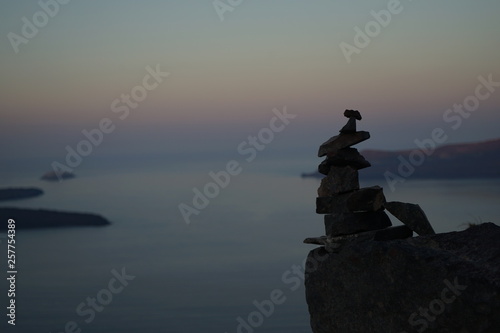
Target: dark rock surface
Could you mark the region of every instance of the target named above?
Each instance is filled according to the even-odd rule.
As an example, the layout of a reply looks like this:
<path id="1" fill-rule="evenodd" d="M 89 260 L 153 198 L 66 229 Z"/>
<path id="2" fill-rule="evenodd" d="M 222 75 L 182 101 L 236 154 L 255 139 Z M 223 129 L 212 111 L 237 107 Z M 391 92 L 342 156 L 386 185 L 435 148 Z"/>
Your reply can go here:
<path id="1" fill-rule="evenodd" d="M 77 213 L 54 211 L 50 210 L 36 209 L 4 208 L 0 208 L 0 230 L 7 230 L 8 219 L 14 219 L 16 223 L 16 229 L 33 229 L 38 228 L 61 227 L 88 226 L 105 226 L 110 224 L 110 222 L 101 216 L 95 214 L 83 213 Z"/>
<path id="2" fill-rule="evenodd" d="M 333 193 L 336 194 L 348 192 L 359 189 L 359 179 L 357 170 L 352 168 L 349 166 L 342 167 L 338 167 L 332 166 L 327 176 L 321 180 L 321 184 L 317 191 L 319 196 L 328 196 Z"/>
<path id="3" fill-rule="evenodd" d="M 44 194 L 43 190 L 36 188 L 8 188 L 4 189 L 0 189 L 0 201 L 15 200 L 30 198 L 39 196 L 43 194 Z"/>
<path id="4" fill-rule="evenodd" d="M 384 241 L 398 239 L 403 239 L 407 238 L 412 237 L 413 233 L 411 229 L 404 225 L 399 225 L 401 226 L 397 226 L 386 228 L 387 229 L 378 230 L 377 234 L 374 236 L 374 240 L 377 241 Z"/>
<path id="5" fill-rule="evenodd" d="M 313 333 L 343 332 L 347 333 L 368 332 L 394 333 L 429 332 L 453 333 L 500 332 L 500 227 L 489 222 L 463 231 L 387 241 L 376 241 L 372 239 L 354 238 L 330 253 L 322 246 L 310 252 L 306 266 L 305 286 Z"/>

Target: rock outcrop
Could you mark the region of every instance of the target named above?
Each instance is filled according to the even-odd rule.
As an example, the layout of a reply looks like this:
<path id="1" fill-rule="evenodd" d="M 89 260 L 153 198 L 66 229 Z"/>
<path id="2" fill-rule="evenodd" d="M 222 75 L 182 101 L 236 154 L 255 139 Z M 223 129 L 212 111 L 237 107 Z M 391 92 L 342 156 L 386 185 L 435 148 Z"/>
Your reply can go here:
<path id="1" fill-rule="evenodd" d="M 306 266 L 305 286 L 313 333 L 330 333 L 334 332 L 349 333 L 362 332 L 399 333 L 426 332 L 457 333 L 500 332 L 500 228 L 491 222 L 468 228 L 464 231 L 402 239 L 377 241 L 372 238 L 355 237 L 329 253 L 327 247 L 319 247 L 310 252 Z"/>

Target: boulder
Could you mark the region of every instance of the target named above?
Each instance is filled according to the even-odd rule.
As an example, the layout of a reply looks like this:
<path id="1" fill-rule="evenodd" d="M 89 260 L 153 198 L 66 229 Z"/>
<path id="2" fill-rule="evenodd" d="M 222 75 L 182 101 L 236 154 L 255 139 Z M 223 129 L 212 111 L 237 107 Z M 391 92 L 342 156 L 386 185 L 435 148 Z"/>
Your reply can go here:
<path id="1" fill-rule="evenodd" d="M 415 232 L 420 235 L 429 235 L 436 234 L 432 227 L 425 214 L 418 204 L 413 204 L 393 201 L 384 203 L 384 207 L 393 215 Z"/>
<path id="2" fill-rule="evenodd" d="M 445 332 L 491 333 L 500 331 L 500 241 L 500 227 L 489 222 L 460 232 L 456 232 L 385 241 L 377 241 L 360 237 L 335 246 L 335 251 L 328 252 L 323 246 L 311 251 L 306 262 L 305 285 L 311 326 L 314 333 L 348 332 L 353 333 L 386 332 L 403 333 L 424 332 L 428 333 Z M 314 241 L 328 243 L 328 239 L 319 238 Z"/>

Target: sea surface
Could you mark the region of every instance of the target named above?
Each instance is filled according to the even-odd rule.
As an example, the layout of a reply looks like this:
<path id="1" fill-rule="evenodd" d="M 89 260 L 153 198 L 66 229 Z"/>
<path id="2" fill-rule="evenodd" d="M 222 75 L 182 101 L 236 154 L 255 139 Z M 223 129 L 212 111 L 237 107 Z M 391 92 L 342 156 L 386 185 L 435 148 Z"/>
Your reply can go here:
<path id="1" fill-rule="evenodd" d="M 24 207 L 98 213 L 113 222 L 111 226 L 18 231 L 16 235 L 16 256 L 18 273 L 16 284 L 16 326 L 7 325 L 6 296 L 2 297 L 0 332 L 159 332 L 252 333 L 311 332 L 303 282 L 302 266 L 307 253 L 315 246 L 303 244 L 303 238 L 324 235 L 322 216 L 315 214 L 315 198 L 319 180 L 299 178 L 300 172 L 311 171 L 317 161 L 276 160 L 264 157 L 250 163 L 237 159 L 242 172 L 231 177 L 225 187 L 217 190 L 212 186 L 211 198 L 186 222 L 178 209 L 181 202 L 192 207 L 196 189 L 203 191 L 205 185 L 213 181 L 208 172 L 224 170 L 229 158 L 182 163 L 160 158 L 137 164 L 123 160 L 88 163 L 75 170 L 77 178 L 61 182 L 44 182 L 37 179 L 45 170 L 24 169 L 3 171 L 1 186 L 38 186 L 46 192 L 43 196 L 27 200 L 3 202 L 2 207 Z M 383 179 L 364 181 L 360 170 L 362 186 L 383 185 L 387 199 L 421 204 L 437 233 L 464 230 L 468 223 L 499 222 L 500 210 L 500 180 L 407 180 L 391 192 Z M 0 238 L 1 270 L 6 273 L 6 238 Z M 0 292 L 5 295 L 8 286 L 3 278 Z M 121 284 L 115 275 L 126 275 Z M 97 303 L 93 309 L 93 298 Z"/>

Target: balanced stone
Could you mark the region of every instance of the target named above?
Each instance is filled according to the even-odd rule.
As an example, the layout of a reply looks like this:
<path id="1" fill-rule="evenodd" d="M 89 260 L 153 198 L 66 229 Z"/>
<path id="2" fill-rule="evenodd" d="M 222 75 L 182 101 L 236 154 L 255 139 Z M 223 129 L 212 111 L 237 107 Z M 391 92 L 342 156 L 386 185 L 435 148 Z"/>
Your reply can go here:
<path id="1" fill-rule="evenodd" d="M 350 166 L 357 170 L 372 166 L 361 154 L 360 154 L 356 148 L 343 148 L 332 154 L 328 154 L 327 158 L 318 166 L 318 171 L 326 176 L 329 172 L 331 166 Z"/>
<path id="2" fill-rule="evenodd" d="M 348 192 L 359 189 L 359 181 L 358 174 L 357 170 L 349 166 L 339 167 L 334 166 L 330 168 L 328 175 L 321 180 L 321 184 L 318 190 L 318 196 L 322 197 L 325 196 L 329 196 L 333 194 L 336 194 Z"/>
<path id="3" fill-rule="evenodd" d="M 347 201 L 349 198 L 351 193 L 346 193 L 342 194 L 339 194 L 331 196 L 319 197 L 316 198 L 316 214 L 329 214 L 336 213 L 349 212 L 347 208 Z"/>
<path id="4" fill-rule="evenodd" d="M 419 235 L 431 235 L 436 234 L 432 227 L 425 214 L 418 204 L 414 204 L 399 202 L 393 201 L 395 202 L 388 202 L 384 203 L 384 207 L 393 215 L 402 222 Z"/>
<path id="5" fill-rule="evenodd" d="M 356 191 L 323 197 L 317 197 L 316 202 L 316 213 L 321 214 L 327 214 L 347 212 L 374 212 L 383 209 L 385 201 L 382 188 L 378 186 L 363 188 Z"/>
<path id="6" fill-rule="evenodd" d="M 356 132 L 356 119 L 352 117 L 351 119 L 350 117 L 347 123 L 340 131 L 342 133 L 352 133 Z"/>
<path id="7" fill-rule="evenodd" d="M 386 201 L 383 193 L 383 189 L 378 186 L 374 186 L 361 189 L 352 193 L 347 201 L 347 207 L 349 211 L 354 212 L 370 212 L 377 211 L 383 208 Z"/>
<path id="8" fill-rule="evenodd" d="M 387 214 L 383 211 L 376 211 L 378 212 L 354 213 L 345 213 L 326 215 L 324 219 L 325 228 L 327 236 L 337 236 L 357 233 L 367 231 L 382 229 L 392 226 L 392 224 Z"/>
<path id="9" fill-rule="evenodd" d="M 359 111 L 357 110 L 345 110 L 344 112 L 344 116 L 348 118 L 354 118 L 358 120 L 361 120 L 362 118 Z"/>
<path id="10" fill-rule="evenodd" d="M 324 156 L 328 154 L 335 154 L 338 150 L 349 147 L 356 144 L 364 141 L 370 138 L 369 132 L 363 131 L 359 131 L 352 133 L 342 133 L 339 135 L 333 137 L 328 140 L 321 145 L 318 152 L 318 157 Z"/>

